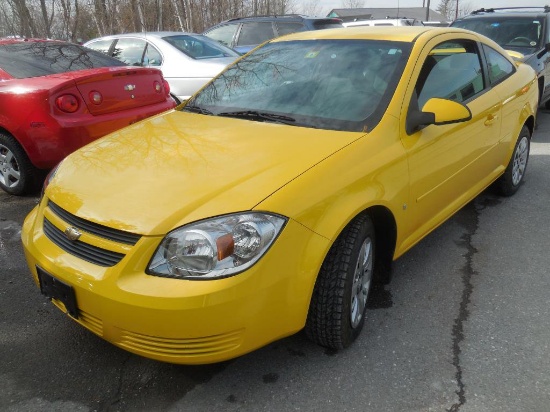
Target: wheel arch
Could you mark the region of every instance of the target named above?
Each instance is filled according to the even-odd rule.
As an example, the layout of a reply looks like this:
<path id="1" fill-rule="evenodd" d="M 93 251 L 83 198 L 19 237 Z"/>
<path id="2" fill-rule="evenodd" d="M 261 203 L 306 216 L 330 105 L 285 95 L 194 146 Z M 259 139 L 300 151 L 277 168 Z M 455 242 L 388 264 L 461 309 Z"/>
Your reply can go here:
<path id="1" fill-rule="evenodd" d="M 375 233 L 375 257 L 374 280 L 378 283 L 386 284 L 390 282 L 391 276 L 392 264 L 397 242 L 397 222 L 393 213 L 389 207 L 379 204 L 371 205 L 350 215 L 350 218 L 342 224 L 342 226 L 334 236 L 331 242 L 331 246 L 334 244 L 348 226 L 358 217 L 362 215 L 368 215 L 373 222 Z M 326 252 L 323 260 L 326 259 L 330 249 L 330 246 Z"/>
<path id="2" fill-rule="evenodd" d="M 538 98 L 539 96 L 538 106 L 542 106 L 543 105 L 543 101 L 542 100 L 544 92 L 545 84 L 545 80 L 544 75 L 540 75 L 542 76 L 538 77 Z"/>
<path id="3" fill-rule="evenodd" d="M 0 124 L 0 133 L 10 136 L 21 148 L 24 152 L 27 157 L 28 160 L 34 165 L 33 157 L 30 155 L 33 154 L 29 152 L 29 147 L 25 144 L 13 133 L 5 127 Z M 34 150 L 34 145 L 30 147 Z"/>
<path id="4" fill-rule="evenodd" d="M 528 129 L 531 137 L 532 137 L 535 129 L 535 120 L 534 116 L 530 115 L 525 121 L 524 124 Z"/>
<path id="5" fill-rule="evenodd" d="M 390 209 L 380 205 L 370 207 L 363 212 L 370 216 L 374 226 L 375 230 L 376 241 L 375 245 L 376 249 L 376 256 L 374 272 L 374 280 L 378 283 L 386 284 L 390 282 L 391 276 L 393 258 L 396 246 L 397 236 L 397 224 L 394 216 Z"/>

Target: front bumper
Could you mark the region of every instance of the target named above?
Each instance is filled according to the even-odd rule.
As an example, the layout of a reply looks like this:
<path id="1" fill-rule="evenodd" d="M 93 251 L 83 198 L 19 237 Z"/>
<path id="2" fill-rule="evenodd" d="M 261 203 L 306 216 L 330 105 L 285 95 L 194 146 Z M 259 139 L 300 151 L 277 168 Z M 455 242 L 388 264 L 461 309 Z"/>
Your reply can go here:
<path id="1" fill-rule="evenodd" d="M 233 277 L 217 280 L 194 281 L 171 279 L 145 275 L 144 270 L 162 238 L 143 236 L 125 255 L 120 262 L 111 267 L 104 267 L 88 262 L 61 249 L 46 236 L 43 231 L 44 213 L 47 208 L 44 201 L 29 214 L 23 225 L 22 238 L 26 258 L 35 282 L 39 284 L 37 267 L 72 287 L 75 293 L 79 316 L 75 321 L 106 340 L 128 351 L 150 358 L 173 363 L 198 364 L 217 362 L 236 357 L 301 330 L 304 325 L 317 272 L 330 245 L 327 240 L 299 224 L 290 220 L 270 250 L 250 269 Z M 66 313 L 66 309 L 60 300 L 52 299 L 53 303 Z"/>

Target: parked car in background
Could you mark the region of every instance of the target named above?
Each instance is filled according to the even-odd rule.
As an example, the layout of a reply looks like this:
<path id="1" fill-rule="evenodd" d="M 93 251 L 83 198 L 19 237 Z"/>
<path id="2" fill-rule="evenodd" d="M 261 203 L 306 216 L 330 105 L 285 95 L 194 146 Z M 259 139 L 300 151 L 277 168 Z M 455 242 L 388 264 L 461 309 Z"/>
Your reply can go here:
<path id="1" fill-rule="evenodd" d="M 168 82 L 173 96 L 177 103 L 187 99 L 238 57 L 238 53 L 206 37 L 197 34 L 181 32 L 148 32 L 113 35 L 88 41 L 83 45 L 118 59 L 129 65 L 159 68 Z"/>
<path id="2" fill-rule="evenodd" d="M 363 27 L 297 33 L 275 39 L 252 51 L 175 110 L 121 130 L 72 154 L 49 176 L 42 200 L 23 222 L 22 239 L 30 272 L 43 293 L 79 324 L 121 348 L 143 356 L 174 363 L 193 364 L 217 362 L 239 356 L 305 328 L 306 335 L 323 347 L 345 349 L 359 336 L 365 320 L 367 301 L 373 282 L 388 282 L 391 264 L 491 184 L 505 197 L 519 190 L 526 171 L 538 97 L 535 72 L 530 66 L 515 62 L 495 42 L 468 30 L 421 27 Z"/>
<path id="3" fill-rule="evenodd" d="M 424 26 L 423 22 L 419 20 L 410 18 L 389 18 L 385 19 L 368 19 L 351 21 L 342 23 L 344 27 L 367 26 Z"/>
<path id="4" fill-rule="evenodd" d="M 539 89 L 539 104 L 550 108 L 550 7 L 522 7 L 479 9 L 466 16 L 458 19 L 451 23 L 452 27 L 468 29 L 484 35 L 492 39 L 505 49 L 511 51 L 512 56 L 519 61 L 523 61 L 533 67 L 537 73 Z"/>
<path id="5" fill-rule="evenodd" d="M 159 70 L 153 69 L 128 67 L 116 59 L 72 43 L 57 41 L 29 39 L 0 39 L 0 188 L 9 193 L 19 196 L 35 189 L 44 171 L 53 167 L 68 154 L 94 140 L 122 127 L 172 108 L 176 105 L 169 95 L 169 87 Z"/>
<path id="6" fill-rule="evenodd" d="M 234 49 L 240 53 L 245 53 L 260 44 L 273 38 L 294 32 L 343 27 L 341 19 L 333 18 L 324 18 L 306 17 L 299 15 L 272 15 L 270 16 L 257 16 L 231 19 L 218 24 L 204 31 L 203 34 L 225 45 Z"/>

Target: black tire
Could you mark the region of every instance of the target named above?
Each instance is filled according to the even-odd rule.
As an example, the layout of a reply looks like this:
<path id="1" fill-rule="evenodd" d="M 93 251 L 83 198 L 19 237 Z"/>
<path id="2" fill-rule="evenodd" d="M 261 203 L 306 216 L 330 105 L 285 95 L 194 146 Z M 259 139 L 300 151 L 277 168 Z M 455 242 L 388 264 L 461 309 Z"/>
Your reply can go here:
<path id="1" fill-rule="evenodd" d="M 16 140 L 11 136 L 5 133 L 0 132 L 0 188 L 12 195 L 23 195 L 28 193 L 36 188 L 37 171 L 31 163 L 25 152 Z"/>
<path id="2" fill-rule="evenodd" d="M 510 196 L 516 193 L 522 183 L 524 178 L 529 157 L 530 145 L 530 134 L 529 129 L 524 125 L 521 130 L 515 145 L 512 156 L 504 173 L 496 182 L 497 188 L 501 196 Z"/>
<path id="3" fill-rule="evenodd" d="M 305 331 L 308 338 L 322 346 L 334 349 L 342 349 L 348 347 L 357 337 L 361 331 L 364 324 L 368 295 L 372 285 L 372 277 L 375 260 L 375 230 L 371 219 L 367 214 L 362 214 L 354 219 L 343 231 L 332 246 L 323 263 L 315 285 L 306 323 Z"/>

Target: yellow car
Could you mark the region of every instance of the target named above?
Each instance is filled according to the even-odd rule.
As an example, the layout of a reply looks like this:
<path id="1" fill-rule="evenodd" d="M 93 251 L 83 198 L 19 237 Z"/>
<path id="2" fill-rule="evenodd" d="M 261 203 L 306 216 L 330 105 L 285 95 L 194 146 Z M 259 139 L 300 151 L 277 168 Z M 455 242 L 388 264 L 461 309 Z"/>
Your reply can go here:
<path id="1" fill-rule="evenodd" d="M 293 34 L 271 41 L 247 54 L 178 108 L 110 134 L 67 157 L 47 178 L 43 197 L 24 223 L 22 239 L 30 270 L 40 290 L 75 321 L 115 345 L 142 356 L 173 363 L 196 364 L 216 362 L 236 357 L 303 329 L 313 341 L 330 348 L 345 348 L 357 338 L 365 321 L 367 296 L 373 282 L 389 282 L 390 264 L 492 183 L 504 195 L 511 195 L 520 188 L 527 164 L 538 99 L 535 71 L 527 65 L 516 63 L 495 43 L 480 35 L 459 29 L 419 27 L 360 27 Z"/>

